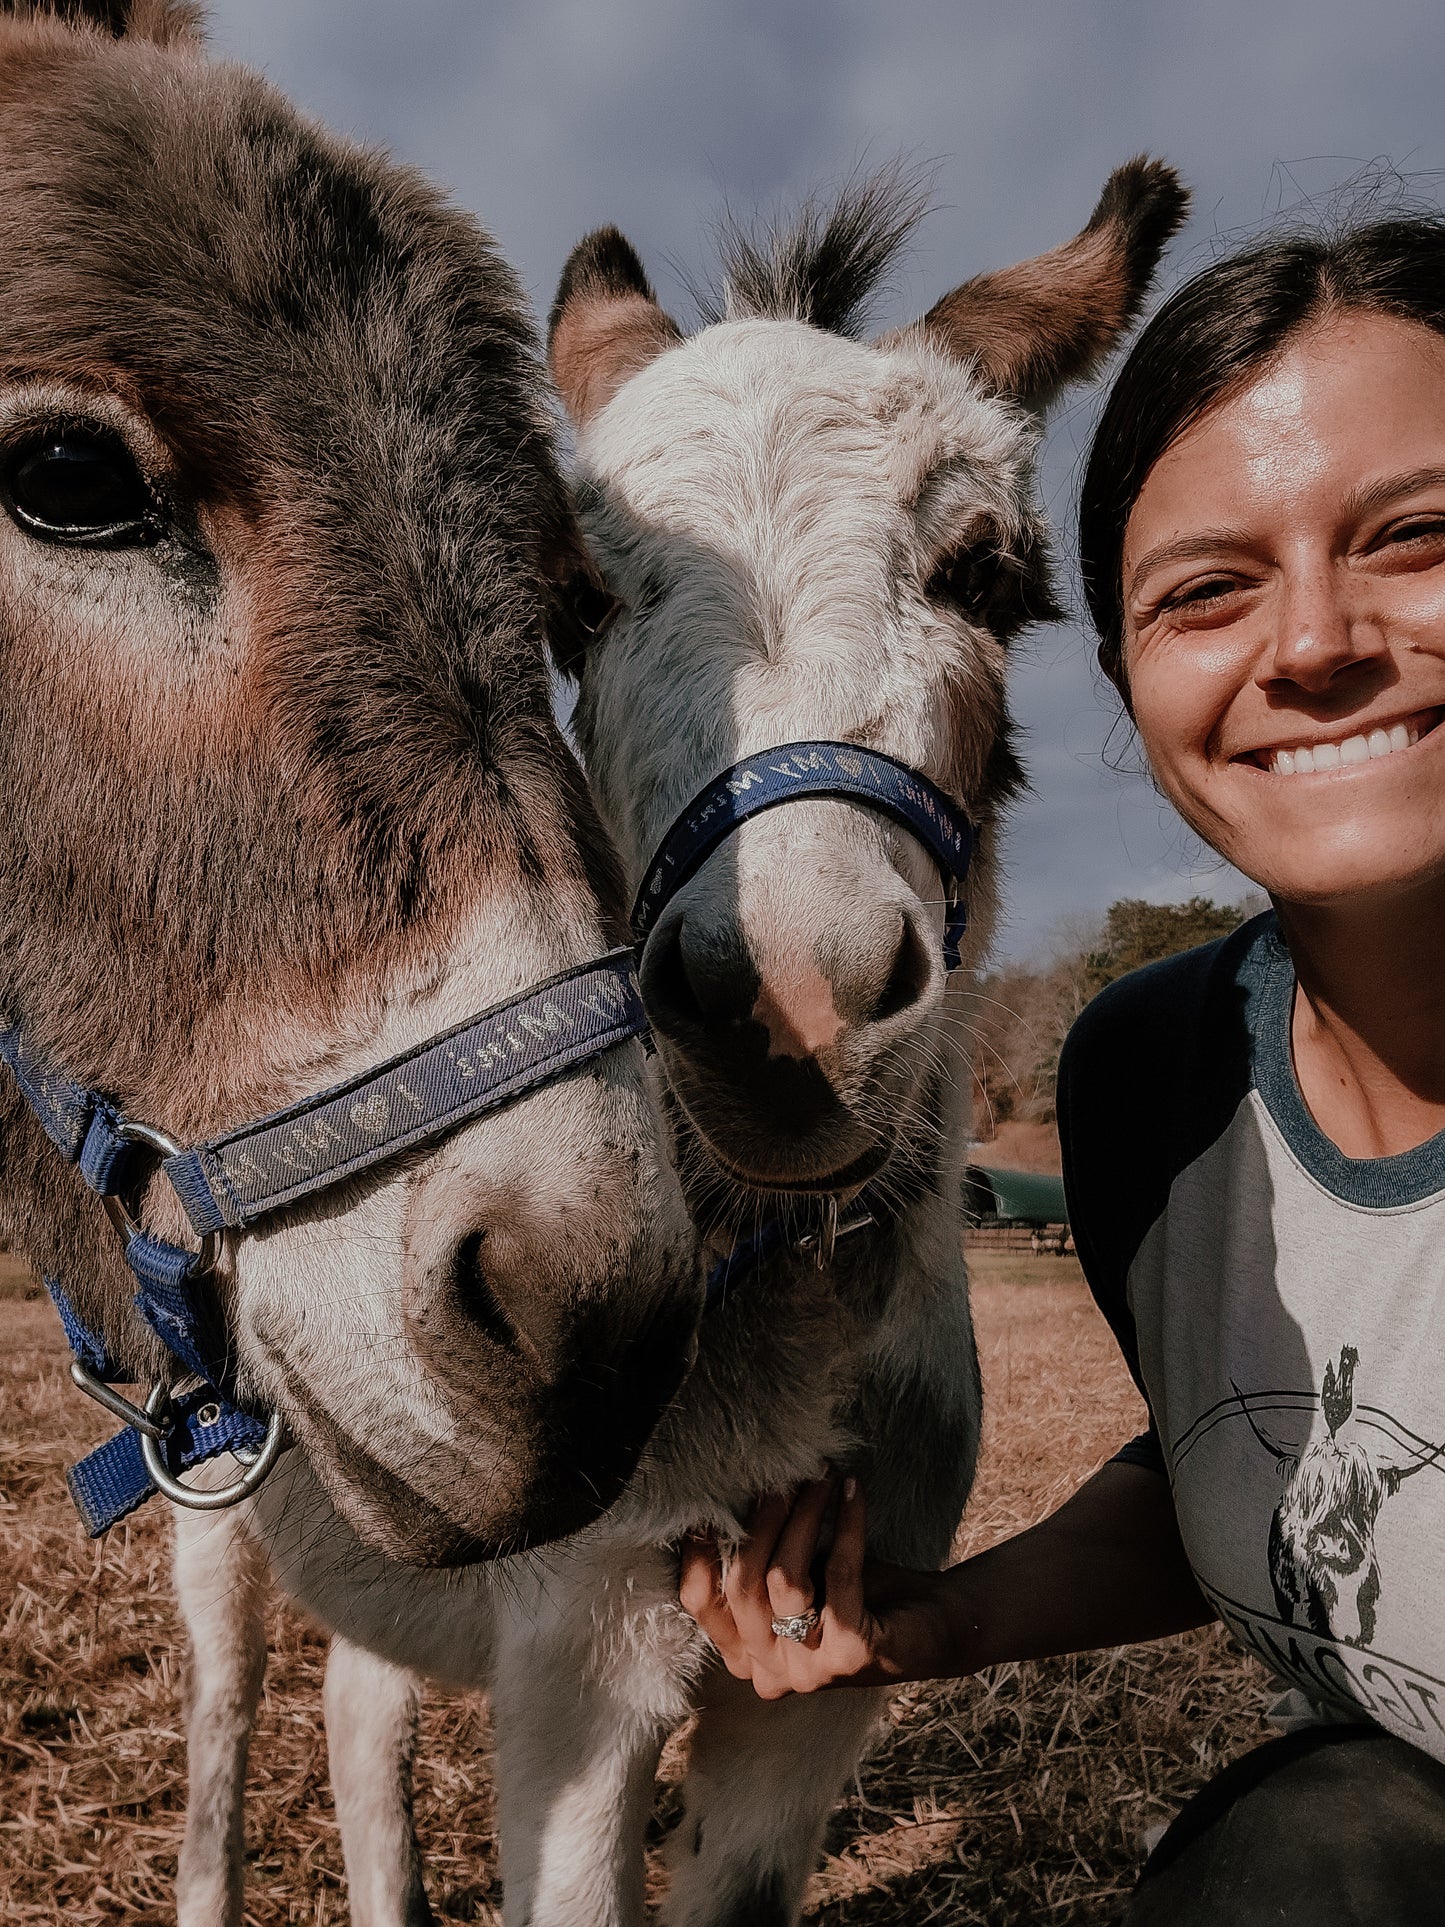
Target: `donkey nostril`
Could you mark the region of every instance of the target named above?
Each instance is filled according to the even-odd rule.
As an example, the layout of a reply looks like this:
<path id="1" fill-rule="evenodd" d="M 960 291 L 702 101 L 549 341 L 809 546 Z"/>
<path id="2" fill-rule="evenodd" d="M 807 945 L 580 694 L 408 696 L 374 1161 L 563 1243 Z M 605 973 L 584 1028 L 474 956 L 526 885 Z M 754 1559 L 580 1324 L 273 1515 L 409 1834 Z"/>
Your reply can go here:
<path id="1" fill-rule="evenodd" d="M 453 1281 L 456 1300 L 470 1322 L 500 1348 L 514 1352 L 521 1349 L 518 1334 L 488 1283 L 481 1259 L 486 1232 L 478 1230 L 468 1235 L 458 1246 L 454 1262 Z"/>
<path id="2" fill-rule="evenodd" d="M 902 919 L 902 930 L 887 982 L 871 1014 L 871 1022 L 881 1022 L 904 1011 L 921 999 L 931 979 L 930 956 L 911 919 L 904 915 Z"/>
<path id="3" fill-rule="evenodd" d="M 641 975 L 641 986 L 645 1003 L 653 1017 L 672 1018 L 692 1025 L 701 1020 L 702 1010 L 688 974 L 682 941 L 682 923 L 680 919 L 656 933 L 644 954 Z"/>
<path id="4" fill-rule="evenodd" d="M 644 954 L 640 978 L 643 1001 L 655 1025 L 661 1028 L 696 1032 L 697 1027 L 747 1022 L 760 988 L 759 974 L 740 932 L 725 926 L 714 929 L 680 916 L 674 923 L 658 927 Z"/>

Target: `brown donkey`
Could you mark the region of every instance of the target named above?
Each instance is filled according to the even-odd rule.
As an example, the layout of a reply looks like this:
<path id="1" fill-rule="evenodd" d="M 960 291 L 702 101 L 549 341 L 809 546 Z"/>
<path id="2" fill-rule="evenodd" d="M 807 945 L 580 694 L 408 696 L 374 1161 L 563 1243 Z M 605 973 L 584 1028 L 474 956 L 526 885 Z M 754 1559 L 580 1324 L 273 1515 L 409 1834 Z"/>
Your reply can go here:
<path id="1" fill-rule="evenodd" d="M 481 232 L 410 173 L 315 129 L 255 75 L 205 59 L 185 0 L 103 0 L 35 7 L 0 4 L 0 778 L 0 1023 L 32 1053 L 122 1113 L 193 1143 L 344 1081 L 605 950 L 623 934 L 619 877 L 575 765 L 551 719 L 546 646 L 581 558 L 554 453 L 544 372 L 517 283 Z M 475 1559 L 584 1526 L 618 1492 L 686 1365 L 702 1296 L 692 1236 L 645 1087 L 641 1046 L 630 1040 L 528 1095 L 268 1218 L 188 1286 L 208 1301 L 237 1408 L 284 1422 L 346 1520 L 375 1547 L 417 1564 Z M 172 1385 L 182 1369 L 131 1307 L 135 1284 L 98 1206 L 6 1076 L 0 1078 L 0 1233 L 67 1287 L 79 1320 L 133 1381 Z M 127 1179 L 126 1207 L 151 1235 L 195 1245 L 175 1195 L 150 1160 Z M 337 1139 L 322 1110 L 279 1156 Z M 380 1090 L 349 1105 L 357 1130 L 386 1116 Z M 571 1023 L 546 1003 L 534 1029 Z"/>

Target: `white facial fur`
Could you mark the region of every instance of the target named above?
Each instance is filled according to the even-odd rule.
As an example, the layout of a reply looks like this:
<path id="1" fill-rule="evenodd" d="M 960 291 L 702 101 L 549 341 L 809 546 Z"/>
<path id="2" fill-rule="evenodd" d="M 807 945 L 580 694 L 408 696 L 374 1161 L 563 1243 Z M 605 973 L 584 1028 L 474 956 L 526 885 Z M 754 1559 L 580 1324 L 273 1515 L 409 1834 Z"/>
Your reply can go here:
<path id="1" fill-rule="evenodd" d="M 703 776 L 727 762 L 795 735 L 852 735 L 947 782 L 958 771 L 959 745 L 949 739 L 950 691 L 1002 673 L 1002 652 L 991 635 L 928 602 L 923 588 L 940 556 L 990 520 L 1006 536 L 1037 527 L 1031 494 L 1037 430 L 1025 413 L 980 393 L 966 366 L 920 343 L 873 349 L 795 322 L 756 320 L 712 326 L 641 370 L 579 435 L 586 532 L 624 611 L 586 674 L 579 723 L 588 750 L 589 776 L 633 875 Z"/>
<path id="2" fill-rule="evenodd" d="M 386 1514 L 374 1515 L 368 1472 L 328 1435 L 332 1420 L 374 1460 L 439 1505 L 455 1492 L 454 1517 L 468 1517 L 516 1443 L 507 1436 L 513 1416 L 487 1395 L 463 1398 L 418 1363 L 407 1300 L 450 1264 L 458 1237 L 471 1228 L 511 1224 L 521 1239 L 534 1227 L 557 1227 L 565 1241 L 565 1284 L 577 1289 L 595 1256 L 598 1279 L 610 1274 L 607 1247 L 634 1252 L 636 1277 L 626 1315 L 640 1313 L 659 1283 L 655 1259 L 687 1276 L 694 1239 L 657 1125 L 640 1044 L 617 1047 L 597 1065 L 456 1132 L 431 1149 L 233 1241 L 233 1318 L 249 1386 L 263 1402 L 279 1402 L 353 1523 L 385 1533 Z M 499 901 L 423 982 L 392 981 L 378 1010 L 357 1014 L 348 1043 L 311 1060 L 295 1081 L 295 1096 L 342 1079 L 425 1040 L 604 947 L 600 929 L 552 928 Z M 327 1415 L 318 1431 L 295 1413 L 300 1387 L 307 1407 Z M 570 1296 L 559 1279 L 557 1316 L 571 1314 Z M 544 1229 L 537 1265 L 548 1255 Z"/>

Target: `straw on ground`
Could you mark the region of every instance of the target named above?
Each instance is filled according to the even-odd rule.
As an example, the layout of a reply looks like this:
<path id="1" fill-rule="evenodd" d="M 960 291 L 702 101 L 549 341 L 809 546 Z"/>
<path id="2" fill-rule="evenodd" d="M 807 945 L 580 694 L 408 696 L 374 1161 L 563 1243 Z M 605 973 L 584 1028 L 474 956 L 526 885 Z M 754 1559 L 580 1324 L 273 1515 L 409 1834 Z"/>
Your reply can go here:
<path id="1" fill-rule="evenodd" d="M 893 1703 L 888 1727 L 830 1828 L 827 1859 L 810 1888 L 809 1919 L 819 1927 L 1040 1922 L 1097 1927 L 1113 1918 L 1143 1856 L 1143 1838 L 1219 1765 L 1266 1736 L 1262 1710 L 1270 1694 L 1264 1674 L 1214 1630 L 1146 1648 L 997 1670 L 971 1683 L 905 1690 Z M 62 1485 L 64 1462 L 102 1435 L 105 1420 L 71 1390 L 58 1325 L 18 1266 L 0 1256 L 0 1918 L 12 1922 L 167 1924 L 184 1797 L 183 1654 L 169 1591 L 166 1517 L 157 1505 L 95 1547 L 82 1537 Z M 1071 1260 L 982 1251 L 975 1254 L 976 1301 L 986 1396 L 984 1463 L 958 1549 L 974 1550 L 1039 1517 L 1136 1428 L 1141 1405 Z M 279 1606 L 272 1614 L 272 1660 L 251 1764 L 248 1827 L 250 1927 L 344 1922 L 347 1908 L 319 1714 L 324 1640 Z M 445 1919 L 501 1921 L 485 1702 L 435 1693 L 428 1701 L 417 1765 L 418 1816 L 434 1909 Z M 652 1834 L 659 1844 L 675 1814 L 686 1734 L 665 1755 Z"/>

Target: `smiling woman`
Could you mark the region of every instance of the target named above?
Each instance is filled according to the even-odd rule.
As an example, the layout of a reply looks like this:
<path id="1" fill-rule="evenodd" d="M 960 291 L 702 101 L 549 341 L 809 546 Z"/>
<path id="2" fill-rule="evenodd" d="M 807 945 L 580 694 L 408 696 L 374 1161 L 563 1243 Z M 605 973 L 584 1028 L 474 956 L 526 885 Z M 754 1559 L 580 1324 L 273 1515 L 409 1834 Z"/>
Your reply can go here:
<path id="1" fill-rule="evenodd" d="M 1445 1849 L 1445 1635 L 1438 1606 L 1445 1569 L 1445 1360 L 1438 1315 L 1445 1284 L 1445 638 L 1445 223 L 1417 219 L 1265 246 L 1216 266 L 1178 291 L 1139 338 L 1103 414 L 1083 487 L 1080 552 L 1103 665 L 1133 715 L 1157 784 L 1200 836 L 1271 894 L 1273 910 L 1228 938 L 1111 985 L 1077 1024 L 1060 1065 L 1059 1115 L 1074 1234 L 1089 1281 L 1149 1403 L 1151 1426 L 1048 1521 L 941 1576 L 862 1566 L 864 1494 L 845 1483 L 821 1598 L 809 1579 L 831 1487 L 761 1502 L 750 1541 L 727 1566 L 701 1541 L 685 1559 L 683 1596 L 739 1674 L 768 1698 L 813 1687 L 971 1672 L 988 1663 L 1149 1638 L 1217 1616 L 1290 1687 L 1290 1731 L 1226 1772 L 1183 1811 L 1148 1863 L 1127 1926 L 1438 1920 Z"/>

